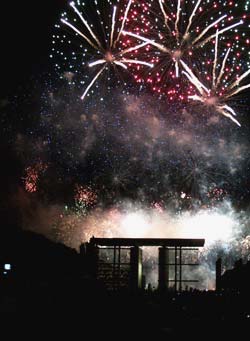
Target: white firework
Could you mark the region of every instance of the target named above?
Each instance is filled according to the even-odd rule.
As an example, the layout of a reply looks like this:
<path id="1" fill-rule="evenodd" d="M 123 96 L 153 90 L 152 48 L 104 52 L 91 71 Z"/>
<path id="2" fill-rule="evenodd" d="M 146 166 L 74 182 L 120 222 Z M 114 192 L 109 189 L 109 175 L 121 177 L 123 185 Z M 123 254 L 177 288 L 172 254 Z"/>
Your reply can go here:
<path id="1" fill-rule="evenodd" d="M 84 31 L 81 30 L 66 18 L 62 18 L 61 22 L 72 30 L 94 49 L 98 56 L 100 55 L 101 57 L 88 64 L 88 68 L 99 67 L 95 75 L 85 90 L 81 98 L 83 100 L 87 95 L 100 76 L 101 76 L 108 66 L 117 66 L 126 69 L 132 64 L 143 65 L 149 67 L 153 67 L 153 64 L 131 57 L 131 53 L 145 46 L 147 43 L 144 42 L 130 48 L 122 49 L 118 49 L 117 45 L 120 40 L 122 32 L 125 26 L 130 8 L 133 0 L 128 0 L 123 17 L 120 23 L 117 13 L 117 7 L 113 5 L 112 22 L 106 34 L 105 32 L 105 43 L 103 44 L 88 21 L 80 11 L 74 2 L 71 2 L 70 5 L 80 20 L 84 27 Z M 100 12 L 98 9 L 97 13 L 100 17 Z M 96 0 L 94 4 L 98 4 Z"/>

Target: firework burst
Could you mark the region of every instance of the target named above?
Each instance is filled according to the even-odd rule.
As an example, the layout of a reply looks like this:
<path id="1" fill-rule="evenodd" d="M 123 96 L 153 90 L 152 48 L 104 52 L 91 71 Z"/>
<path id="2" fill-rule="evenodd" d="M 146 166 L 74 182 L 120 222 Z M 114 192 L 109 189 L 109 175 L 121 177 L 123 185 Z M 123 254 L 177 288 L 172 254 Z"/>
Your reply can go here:
<path id="1" fill-rule="evenodd" d="M 79 185 L 77 183 L 75 190 L 75 202 L 80 206 L 82 206 L 86 208 L 91 207 L 95 205 L 97 201 L 97 195 L 92 189 L 90 186 L 85 186 Z"/>
<path id="2" fill-rule="evenodd" d="M 136 80 L 150 84 L 153 90 L 161 94 L 165 91 L 162 89 L 167 88 L 166 94 L 172 99 L 178 95 L 178 100 L 182 100 L 187 98 L 185 93 L 190 91 L 188 85 L 183 84 L 183 80 L 181 76 L 181 71 L 183 67 L 181 60 L 183 60 L 187 63 L 195 63 L 198 67 L 201 57 L 206 58 L 210 55 L 212 43 L 216 36 L 216 31 L 223 42 L 224 46 L 231 45 L 232 50 L 239 48 L 238 44 L 240 37 L 238 30 L 242 25 L 246 16 L 245 12 L 238 20 L 238 15 L 234 9 L 238 7 L 238 3 L 233 6 L 231 1 L 227 2 L 218 1 L 211 3 L 203 0 L 195 1 L 170 1 L 159 0 L 155 1 L 143 1 L 143 3 L 136 2 L 134 10 L 131 13 L 129 30 L 124 30 L 124 35 L 141 42 L 149 43 L 146 47 L 145 58 L 156 66 L 145 77 L 136 75 Z M 170 83 L 165 81 L 169 78 L 171 79 Z M 241 33 L 243 39 L 246 33 Z"/>
<path id="3" fill-rule="evenodd" d="M 204 204 L 204 197 L 206 197 L 207 193 L 208 184 L 215 186 L 218 181 L 218 177 L 225 176 L 225 175 L 217 169 L 215 167 L 209 160 L 200 157 L 196 157 L 189 151 L 184 159 L 183 165 L 181 169 L 181 179 L 184 179 L 180 183 L 183 189 L 189 193 L 193 199 L 200 199 Z"/>
<path id="4" fill-rule="evenodd" d="M 44 162 L 39 161 L 39 162 L 32 166 L 27 167 L 25 171 L 26 174 L 25 175 L 24 180 L 25 190 L 30 193 L 34 193 L 37 192 L 38 188 L 38 184 L 40 175 L 44 173 L 47 170 L 48 166 L 49 165 L 42 163 Z"/>
<path id="5" fill-rule="evenodd" d="M 137 57 L 137 53 L 140 48 L 144 47 L 147 43 L 144 42 L 128 48 L 123 48 L 120 41 L 121 35 L 126 23 L 132 0 L 129 0 L 126 4 L 124 11 L 119 10 L 118 6 L 113 5 L 110 1 L 106 1 L 106 5 L 112 8 L 112 14 L 109 13 L 108 16 L 102 15 L 98 1 L 94 1 L 98 24 L 92 26 L 90 17 L 94 14 L 85 10 L 84 3 L 80 8 L 80 2 L 70 2 L 70 5 L 76 15 L 76 19 L 69 20 L 65 12 L 60 21 L 71 30 L 81 41 L 80 50 L 83 57 L 86 57 L 89 52 L 90 56 L 90 60 L 88 62 L 88 68 L 90 69 L 95 68 L 95 73 L 92 79 L 87 86 L 81 98 L 82 100 L 87 96 L 94 85 L 105 71 L 108 71 L 112 67 L 117 74 L 119 68 L 126 70 L 133 65 L 136 67 L 142 66 L 153 67 L 153 64 L 139 59 Z M 75 52 L 71 52 L 73 61 L 77 59 Z M 66 39 L 64 35 L 63 44 Z M 73 42 L 69 41 L 67 42 L 70 44 Z M 108 18 L 108 22 L 104 21 Z M 84 47 L 88 44 L 88 48 Z M 82 84 L 86 84 L 83 80 Z"/>
<path id="6" fill-rule="evenodd" d="M 206 82 L 210 84 L 208 86 L 200 80 L 200 76 L 197 77 L 195 74 L 183 60 L 180 61 L 184 69 L 183 73 L 194 86 L 198 93 L 198 94 L 188 96 L 191 100 L 200 102 L 211 108 L 217 112 L 229 118 L 238 125 L 240 126 L 240 123 L 235 119 L 236 112 L 228 103 L 234 96 L 246 89 L 250 88 L 250 84 L 241 85 L 241 83 L 250 73 L 250 69 L 239 75 L 233 66 L 227 66 L 230 51 L 230 47 L 226 52 L 222 61 L 223 62 L 219 62 L 218 57 L 218 42 L 219 32 L 217 31 L 215 42 L 215 48 L 213 65 L 211 74 L 206 76 Z"/>

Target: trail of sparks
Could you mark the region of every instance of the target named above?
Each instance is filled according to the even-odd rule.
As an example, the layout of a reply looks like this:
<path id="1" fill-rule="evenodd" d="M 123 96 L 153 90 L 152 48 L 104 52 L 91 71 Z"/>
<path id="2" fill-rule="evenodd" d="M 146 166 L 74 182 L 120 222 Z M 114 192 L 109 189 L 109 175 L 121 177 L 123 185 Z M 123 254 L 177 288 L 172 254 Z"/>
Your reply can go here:
<path id="1" fill-rule="evenodd" d="M 74 26 L 70 23 L 64 19 L 60 19 L 62 20 L 60 21 L 69 27 L 73 30 L 88 42 L 94 49 L 98 50 L 98 47 L 92 43 L 93 42 L 80 31 Z"/>
<path id="2" fill-rule="evenodd" d="M 136 38 L 145 42 L 156 47 L 161 51 L 167 53 L 171 53 L 171 51 L 163 45 L 154 41 L 154 40 L 146 38 L 140 35 L 127 31 L 125 31 L 124 29 L 123 34 L 126 35 Z"/>
<path id="3" fill-rule="evenodd" d="M 219 76 L 217 79 L 216 86 L 218 86 L 220 84 L 222 77 L 224 73 L 226 62 L 228 58 L 229 54 L 231 50 L 231 48 L 229 48 L 226 53 L 223 61 Z"/>
<path id="4" fill-rule="evenodd" d="M 114 30 L 115 29 L 116 17 L 117 8 L 115 5 L 114 7 L 112 19 L 112 27 L 110 39 L 110 46 L 113 46 Z"/>
<path id="5" fill-rule="evenodd" d="M 214 22 L 213 22 L 203 30 L 199 36 L 195 39 L 194 38 L 193 45 L 194 45 L 200 41 L 203 36 L 213 27 L 214 27 L 224 19 L 228 16 L 226 15 L 224 15 L 218 19 Z M 214 38 L 215 36 L 216 35 L 211 35 L 205 40 L 199 43 L 199 45 L 203 45 Z M 230 29 L 232 27 L 230 27 L 226 29 Z M 222 31 L 221 33 L 223 33 Z"/>
<path id="6" fill-rule="evenodd" d="M 179 36 L 180 34 L 178 28 L 178 24 L 180 19 L 181 5 L 181 0 L 178 0 L 177 10 L 176 17 L 175 25 L 175 29 L 177 40 L 178 42 L 179 40 Z"/>
<path id="7" fill-rule="evenodd" d="M 101 69 L 96 75 L 86 89 L 81 98 L 83 100 L 88 93 L 90 89 L 94 84 L 100 76 L 104 70 L 106 66 L 103 66 Z"/>
<path id="8" fill-rule="evenodd" d="M 165 24 L 170 33 L 171 33 L 171 30 L 168 24 L 168 16 L 164 8 L 163 4 L 163 0 L 158 0 L 159 2 L 160 8 L 163 15 L 164 16 Z"/>
<path id="9" fill-rule="evenodd" d="M 194 9 L 189 19 L 189 22 L 184 35 L 184 39 L 187 36 L 193 22 L 193 18 L 195 17 L 197 10 L 201 2 L 201 0 L 198 0 L 195 7 L 194 8 Z"/>
<path id="10" fill-rule="evenodd" d="M 222 34 L 227 31 L 231 30 L 231 29 L 236 27 L 244 23 L 243 22 L 241 19 L 240 21 L 234 24 L 219 31 L 218 34 Z M 216 37 L 216 33 L 210 36 L 206 39 L 203 41 L 199 43 L 197 47 L 199 47 L 203 45 L 204 45 L 210 41 L 215 37 Z M 214 22 L 213 27 L 215 24 Z M 196 43 L 198 40 L 197 38 Z M 212 27 L 211 24 L 210 26 Z"/>
<path id="11" fill-rule="evenodd" d="M 213 88 L 215 87 L 216 75 L 217 60 L 218 56 L 218 29 L 216 35 L 215 51 L 214 59 L 213 68 Z"/>
<path id="12" fill-rule="evenodd" d="M 88 23 L 83 17 L 76 7 L 73 1 L 72 3 L 71 1 L 70 6 L 72 7 L 79 17 L 84 25 L 85 25 L 91 35 L 94 39 L 101 50 L 103 49 L 101 44 L 99 40 L 96 36 Z"/>
<path id="13" fill-rule="evenodd" d="M 121 25 L 121 29 L 120 29 L 116 40 L 114 46 L 114 48 L 119 40 L 124 28 L 128 15 L 132 2 L 132 0 L 129 0 L 129 1 L 126 8 L 123 20 Z"/>

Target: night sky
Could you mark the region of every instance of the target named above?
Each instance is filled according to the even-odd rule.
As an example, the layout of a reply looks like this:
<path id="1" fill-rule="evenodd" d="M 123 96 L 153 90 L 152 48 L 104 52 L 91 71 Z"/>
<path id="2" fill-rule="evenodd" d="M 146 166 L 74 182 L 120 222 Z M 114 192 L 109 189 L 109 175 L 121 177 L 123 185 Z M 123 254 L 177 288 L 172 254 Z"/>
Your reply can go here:
<path id="1" fill-rule="evenodd" d="M 23 166 L 13 148 L 13 142 L 14 136 L 17 132 L 26 130 L 29 119 L 25 118 L 33 115 L 28 113 L 24 103 L 26 98 L 32 98 L 32 88 L 42 82 L 42 75 L 52 70 L 51 66 L 48 62 L 48 53 L 51 42 L 50 36 L 51 36 L 54 23 L 58 16 L 58 9 L 65 2 L 61 1 L 45 1 L 36 6 L 34 1 L 26 1 L 16 2 L 6 2 L 2 4 L 2 10 L 3 16 L 1 21 L 2 41 L 2 47 L 3 53 L 1 54 L 2 66 L 1 107 L 1 153 L 2 157 L 1 178 L 1 191 L 3 203 L 2 208 L 8 206 L 6 202 L 19 184 Z M 9 215 L 9 211 L 4 209 L 4 217 L 7 221 L 12 220 Z M 29 112 L 35 104 L 28 100 Z M 38 89 L 37 96 L 41 96 L 41 90 L 43 85 Z M 12 109 L 18 106 L 18 111 Z"/>
<path id="2" fill-rule="evenodd" d="M 245 91 L 230 103 L 236 111 L 241 128 L 227 118 L 204 106 L 177 100 L 169 101 L 164 95 L 159 96 L 146 85 L 134 82 L 134 72 L 111 72 L 101 79 L 94 88 L 94 92 L 82 102 L 80 98 L 86 86 L 81 80 L 88 81 L 94 73 L 76 63 L 71 70 L 59 57 L 51 58 L 53 35 L 59 34 L 54 25 L 59 23 L 62 11 L 70 12 L 67 1 L 41 1 L 38 5 L 33 1 L 5 2 L 2 6 L 4 20 L 0 22 L 2 35 L 2 67 L 0 108 L 1 116 L 1 188 L 2 232 L 11 237 L 20 229 L 28 229 L 77 249 L 81 243 L 93 235 L 100 236 L 207 237 L 209 250 L 205 257 L 211 259 L 218 247 L 229 255 L 245 255 L 249 247 L 250 226 L 249 221 L 250 188 L 249 91 Z M 249 57 L 242 54 L 241 66 L 245 71 Z M 57 45 L 66 53 L 73 53 L 64 43 Z M 165 79 L 163 84 L 173 84 L 178 87 L 178 81 Z M 74 40 L 68 29 L 61 29 L 62 33 Z M 211 224 L 218 228 L 215 232 L 211 231 Z M 73 48 L 80 48 L 77 39 Z M 204 56 L 208 56 L 210 50 L 206 49 Z M 147 71 L 145 67 L 142 72 L 143 78 Z M 181 86 L 186 86 L 187 82 L 180 82 Z M 58 63 L 61 69 L 54 67 Z M 194 229 L 201 225 L 201 230 Z"/>

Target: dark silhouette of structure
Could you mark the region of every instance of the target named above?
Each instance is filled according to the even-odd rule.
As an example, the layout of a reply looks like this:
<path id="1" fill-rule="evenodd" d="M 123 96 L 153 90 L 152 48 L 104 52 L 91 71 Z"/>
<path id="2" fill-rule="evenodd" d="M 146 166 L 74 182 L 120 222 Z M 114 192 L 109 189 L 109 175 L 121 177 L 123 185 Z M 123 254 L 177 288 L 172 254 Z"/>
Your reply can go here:
<path id="1" fill-rule="evenodd" d="M 197 252 L 199 247 L 204 246 L 205 239 L 180 239 L 124 238 L 96 238 L 92 237 L 89 243 L 81 247 L 81 251 L 85 253 L 88 263 L 93 275 L 104 283 L 108 289 L 113 289 L 128 288 L 134 290 L 143 289 L 142 254 L 142 247 L 158 247 L 158 263 L 159 267 L 158 280 L 158 289 L 162 291 L 172 288 L 176 291 L 182 291 L 184 283 L 192 283 L 198 281 L 194 279 L 183 279 L 183 267 L 187 266 L 191 267 L 199 265 L 197 262 L 186 262 L 188 252 Z"/>
<path id="2" fill-rule="evenodd" d="M 249 293 L 250 263 L 236 262 L 235 267 L 221 275 L 221 259 L 217 264 L 217 288 L 221 288 L 220 292 L 194 289 L 181 290 L 187 274 L 186 264 L 193 263 L 196 248 L 205 242 L 203 240 L 175 239 L 100 239 L 92 238 L 89 243 L 83 244 L 79 253 L 63 245 L 49 241 L 44 237 L 28 232 L 24 232 L 19 234 L 18 243 L 0 248 L 0 313 L 16 312 L 25 316 L 33 316 L 38 325 L 36 330 L 46 331 L 44 337 L 51 334 L 51 327 L 55 329 L 55 335 L 60 338 L 58 333 L 65 334 L 64 325 L 69 327 L 69 334 L 72 339 L 72 332 L 77 331 L 77 337 L 85 326 L 90 329 L 92 336 L 114 335 L 118 339 L 121 335 L 130 338 L 135 336 L 141 339 L 168 339 L 182 340 L 186 338 L 198 341 L 205 331 L 209 338 L 219 335 L 221 339 L 231 337 L 233 332 L 239 337 L 241 332 L 245 336 L 249 331 L 250 314 Z M 144 244 L 157 246 L 159 250 L 159 290 L 153 290 L 149 284 L 148 290 L 137 290 L 145 285 L 142 272 L 142 248 Z M 109 284 L 117 290 L 106 290 L 107 286 L 101 284 Z M 132 290 L 126 290 L 128 284 Z M 30 328 L 30 323 L 26 325 Z"/>
<path id="3" fill-rule="evenodd" d="M 220 280 L 221 284 L 221 289 L 224 291 L 245 293 L 243 294 L 249 293 L 250 283 L 250 261 L 249 261 L 245 264 L 244 265 L 242 259 L 238 259 L 235 263 L 233 268 L 225 271 L 221 276 Z"/>
<path id="4" fill-rule="evenodd" d="M 218 258 L 216 262 L 216 291 L 221 291 L 221 283 L 222 267 L 222 259 L 220 258 Z"/>

